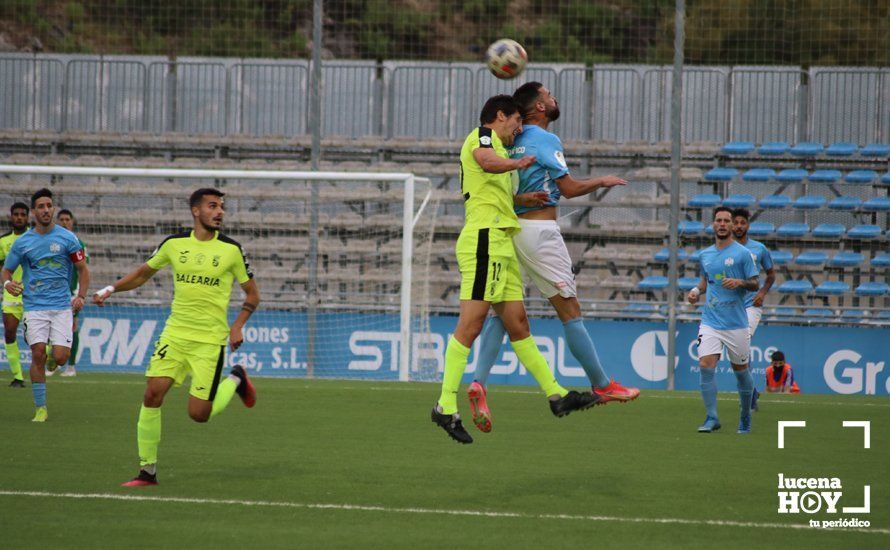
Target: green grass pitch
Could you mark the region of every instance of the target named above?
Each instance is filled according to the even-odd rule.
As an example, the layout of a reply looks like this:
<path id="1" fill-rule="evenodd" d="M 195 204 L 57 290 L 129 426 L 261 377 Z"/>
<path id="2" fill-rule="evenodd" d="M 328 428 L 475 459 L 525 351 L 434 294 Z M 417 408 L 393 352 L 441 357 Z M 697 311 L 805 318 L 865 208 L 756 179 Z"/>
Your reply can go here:
<path id="1" fill-rule="evenodd" d="M 248 411 L 235 399 L 226 412 L 208 424 L 193 423 L 186 414 L 186 390 L 172 390 L 165 402 L 158 487 L 125 489 L 118 486 L 136 473 L 135 423 L 144 383 L 141 376 L 82 374 L 75 379 L 48 380 L 49 422 L 34 425 L 31 391 L 8 388 L 8 373 L 0 388 L 0 520 L 4 548 L 222 548 L 226 547 L 337 548 L 599 548 L 695 548 L 830 547 L 889 548 L 890 536 L 890 400 L 883 398 L 802 395 L 764 397 L 750 436 L 736 435 L 737 402 L 733 393 L 721 393 L 719 407 L 724 429 L 708 436 L 694 432 L 704 413 L 697 393 L 645 391 L 635 403 L 607 405 L 559 419 L 552 417 L 544 399 L 531 388 L 492 387 L 490 394 L 495 430 L 485 435 L 468 426 L 477 442 L 466 447 L 455 443 L 429 421 L 429 410 L 438 395 L 438 384 L 257 379 L 258 406 Z M 864 531 L 790 528 L 832 515 L 778 515 L 777 480 L 779 474 L 841 478 L 844 492 L 841 504 L 861 506 L 863 484 L 871 485 L 871 514 L 858 514 L 872 525 Z M 787 430 L 786 450 L 777 449 L 777 420 L 807 420 L 807 429 Z M 863 430 L 841 428 L 842 420 L 871 420 L 871 449 L 862 449 Z M 148 498 L 126 501 L 115 496 Z M 469 414 L 465 397 L 460 408 Z"/>

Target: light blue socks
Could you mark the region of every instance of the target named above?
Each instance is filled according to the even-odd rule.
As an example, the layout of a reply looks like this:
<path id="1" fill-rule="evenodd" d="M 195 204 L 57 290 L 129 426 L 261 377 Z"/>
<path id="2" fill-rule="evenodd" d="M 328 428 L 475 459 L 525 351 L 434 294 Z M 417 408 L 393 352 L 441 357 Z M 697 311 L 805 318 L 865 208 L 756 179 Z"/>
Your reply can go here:
<path id="1" fill-rule="evenodd" d="M 752 376 L 748 367 L 741 371 L 733 371 L 737 379 L 737 385 L 740 402 L 740 414 L 742 417 L 749 416 L 751 412 L 752 397 L 754 385 Z"/>
<path id="2" fill-rule="evenodd" d="M 702 368 L 700 371 L 700 384 L 702 397 L 705 405 L 707 416 L 716 419 L 718 418 L 717 411 L 717 388 L 715 380 L 716 369 L 708 369 Z"/>
<path id="3" fill-rule="evenodd" d="M 594 345 L 583 323 L 583 319 L 579 317 L 568 321 L 563 324 L 567 344 L 571 352 L 581 364 L 593 386 L 604 389 L 611 382 L 602 367 Z"/>
<path id="4" fill-rule="evenodd" d="M 32 382 L 31 386 L 32 386 L 33 399 L 36 407 L 42 407 L 46 406 L 46 384 L 44 383 Z"/>
<path id="5" fill-rule="evenodd" d="M 499 317 L 493 316 L 486 321 L 481 335 L 476 364 L 476 371 L 474 379 L 484 386 L 487 384 L 487 379 L 500 350 L 506 331 L 502 321 Z"/>

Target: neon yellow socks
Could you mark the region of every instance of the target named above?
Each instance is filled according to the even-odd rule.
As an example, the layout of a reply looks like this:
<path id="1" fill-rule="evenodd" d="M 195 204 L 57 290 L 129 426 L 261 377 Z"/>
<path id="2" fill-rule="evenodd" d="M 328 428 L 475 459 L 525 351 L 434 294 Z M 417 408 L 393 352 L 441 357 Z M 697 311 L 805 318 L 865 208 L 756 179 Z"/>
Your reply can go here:
<path id="1" fill-rule="evenodd" d="M 158 448 L 161 437 L 161 408 L 150 408 L 142 405 L 137 425 L 137 439 L 140 462 L 140 466 L 144 466 L 157 463 Z"/>
<path id="2" fill-rule="evenodd" d="M 466 369 L 468 356 L 469 357 L 470 349 L 463 345 L 452 336 L 449 340 L 445 354 L 445 370 L 443 378 L 441 394 L 438 403 L 442 410 L 442 413 L 450 415 L 457 413 L 457 394 L 463 373 Z"/>
<path id="3" fill-rule="evenodd" d="M 548 397 L 552 395 L 556 394 L 562 397 L 568 394 L 568 391 L 561 386 L 556 380 L 554 375 L 540 351 L 531 335 L 524 339 L 517 341 L 512 341 L 511 344 L 518 358 L 523 365 L 534 377 L 542 389 Z"/>
<path id="4" fill-rule="evenodd" d="M 17 342 L 6 343 L 6 354 L 10 369 L 14 379 L 23 381 L 19 347 Z"/>
<path id="5" fill-rule="evenodd" d="M 235 393 L 238 385 L 231 377 L 227 377 L 219 383 L 215 397 L 212 405 L 211 418 L 214 417 L 225 409 L 228 405 Z"/>

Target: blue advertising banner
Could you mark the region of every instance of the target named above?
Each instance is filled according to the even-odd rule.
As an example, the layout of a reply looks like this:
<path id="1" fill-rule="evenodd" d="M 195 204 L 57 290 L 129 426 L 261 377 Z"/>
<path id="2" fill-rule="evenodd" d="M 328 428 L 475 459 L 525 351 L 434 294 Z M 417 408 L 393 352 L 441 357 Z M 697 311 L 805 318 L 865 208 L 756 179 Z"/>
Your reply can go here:
<path id="1" fill-rule="evenodd" d="M 783 350 L 803 393 L 890 395 L 890 371 L 886 370 L 890 348 L 887 344 L 890 330 L 877 328 L 777 326 L 761 325 L 752 341 L 751 362 L 756 387 L 763 388 L 770 355 L 777 349 Z M 316 349 L 320 361 L 314 376 L 388 380 L 397 380 L 400 339 L 397 315 L 346 313 L 319 314 Z M 91 307 L 82 314 L 77 368 L 85 372 L 144 372 L 169 310 L 162 308 L 108 306 L 102 309 Z M 647 389 L 666 388 L 668 335 L 665 324 L 651 322 L 585 321 L 607 373 L 624 384 Z M 227 356 L 228 365 L 239 363 L 261 376 L 306 377 L 306 314 L 271 311 L 256 313 L 245 330 L 245 345 Z M 589 385 L 583 370 L 568 350 L 560 321 L 553 319 L 533 319 L 530 325 L 540 349 L 562 384 L 575 387 Z M 414 339 L 412 378 L 434 380 L 443 369 L 445 347 L 457 317 L 444 316 L 430 318 L 431 333 Z M 675 388 L 683 390 L 698 390 L 697 324 L 678 325 Z M 493 384 L 535 385 L 534 379 L 526 372 L 505 340 L 488 381 Z M 735 389 L 735 380 L 727 361 L 718 364 L 718 386 L 722 391 Z M 476 368 L 478 341 L 473 347 L 464 381 L 471 381 Z M 29 352 L 20 337 L 23 364 L 30 362 Z M 0 354 L 0 366 L 7 367 L 5 349 Z"/>

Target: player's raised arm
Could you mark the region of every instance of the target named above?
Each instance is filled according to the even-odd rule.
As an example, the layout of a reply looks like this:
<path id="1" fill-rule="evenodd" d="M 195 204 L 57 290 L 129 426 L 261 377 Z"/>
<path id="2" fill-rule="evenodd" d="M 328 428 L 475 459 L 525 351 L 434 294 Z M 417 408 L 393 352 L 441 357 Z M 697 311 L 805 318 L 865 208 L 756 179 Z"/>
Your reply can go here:
<path id="1" fill-rule="evenodd" d="M 569 173 L 556 180 L 561 195 L 567 198 L 572 198 L 588 194 L 600 188 L 607 188 L 626 185 L 628 182 L 621 178 L 611 175 L 601 177 L 584 179 L 575 179 Z"/>
<path id="2" fill-rule="evenodd" d="M 93 303 L 102 307 L 106 299 L 113 293 L 131 290 L 140 287 L 159 271 L 153 268 L 146 263 L 142 265 L 113 284 L 106 287 L 96 292 L 93 296 Z"/>
<path id="3" fill-rule="evenodd" d="M 493 149 L 489 147 L 480 147 L 473 151 L 473 156 L 476 161 L 485 172 L 492 173 L 504 173 L 514 170 L 527 168 L 535 163 L 535 157 L 531 156 L 527 156 L 519 159 L 505 159 L 497 155 Z"/>

